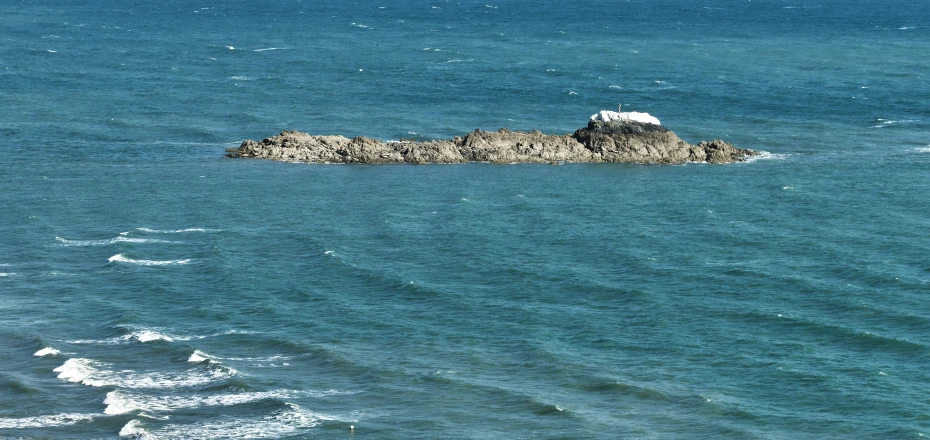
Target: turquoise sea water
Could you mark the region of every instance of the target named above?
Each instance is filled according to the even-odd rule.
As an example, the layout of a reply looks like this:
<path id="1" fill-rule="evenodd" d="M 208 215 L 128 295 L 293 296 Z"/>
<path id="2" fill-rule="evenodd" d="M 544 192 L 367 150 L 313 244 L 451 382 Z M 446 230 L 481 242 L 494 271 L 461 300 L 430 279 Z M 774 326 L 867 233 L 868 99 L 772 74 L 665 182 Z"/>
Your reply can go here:
<path id="1" fill-rule="evenodd" d="M 92 0 L 80 2 L 5 2 L 0 10 L 0 438 L 145 439 L 296 438 L 919 438 L 930 434 L 930 109 L 930 7 L 921 2 L 743 1 L 472 2 L 115 2 Z M 626 110 L 648 111 L 689 142 L 720 137 L 768 153 L 762 160 L 725 166 L 547 165 L 337 166 L 223 159 L 223 149 L 289 129 L 385 139 L 451 137 L 482 127 L 570 133 L 595 112 L 619 104 Z"/>

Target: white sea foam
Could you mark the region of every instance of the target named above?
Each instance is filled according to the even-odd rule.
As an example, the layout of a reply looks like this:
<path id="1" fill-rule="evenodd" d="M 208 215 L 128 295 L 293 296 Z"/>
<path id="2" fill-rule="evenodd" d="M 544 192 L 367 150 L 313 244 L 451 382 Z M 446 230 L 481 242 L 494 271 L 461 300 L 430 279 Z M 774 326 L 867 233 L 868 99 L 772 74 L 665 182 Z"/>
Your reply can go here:
<path id="1" fill-rule="evenodd" d="M 782 160 L 787 158 L 788 154 L 778 154 L 762 151 L 761 150 L 759 155 L 751 156 L 746 157 L 745 162 L 749 163 L 761 160 Z"/>
<path id="2" fill-rule="evenodd" d="M 160 230 L 152 229 L 145 227 L 136 228 L 136 229 L 143 232 L 154 233 L 174 234 L 175 233 L 201 232 L 220 232 L 223 231 L 219 229 L 199 228 L 189 228 L 174 230 Z"/>
<path id="3" fill-rule="evenodd" d="M 16 274 L 17 273 L 4 272 L 0 272 L 0 278 L 5 277 L 15 276 Z"/>
<path id="4" fill-rule="evenodd" d="M 42 428 L 73 425 L 78 423 L 92 420 L 96 416 L 88 414 L 61 413 L 63 414 L 48 415 L 18 418 L 0 418 L 0 429 Z"/>
<path id="5" fill-rule="evenodd" d="M 34 356 L 39 357 L 49 356 L 53 356 L 61 353 L 60 352 L 60 351 L 51 347 L 46 347 L 34 353 Z"/>
<path id="6" fill-rule="evenodd" d="M 124 233 L 119 236 L 107 239 L 95 240 L 71 240 L 56 236 L 54 239 L 62 244 L 59 246 L 96 246 L 111 245 L 117 243 L 182 243 L 182 242 L 162 240 L 158 239 L 126 237 Z"/>
<path id="7" fill-rule="evenodd" d="M 163 340 L 168 342 L 172 342 L 175 338 L 153 331 L 145 330 L 141 330 L 143 331 L 133 332 L 132 334 L 125 336 L 130 339 L 134 339 L 140 342 L 147 342 L 159 340 Z"/>
<path id="8" fill-rule="evenodd" d="M 158 340 L 162 340 L 167 342 L 180 341 L 186 341 L 204 339 L 213 336 L 219 336 L 233 334 L 250 334 L 250 332 L 234 330 L 208 335 L 180 335 L 168 332 L 160 329 L 146 328 L 135 328 L 132 332 L 128 334 L 116 337 L 104 339 L 70 340 L 65 341 L 70 344 L 87 344 L 110 345 L 138 342 L 149 342 Z M 134 328 L 130 326 L 130 330 Z"/>
<path id="9" fill-rule="evenodd" d="M 196 368 L 178 372 L 168 372 L 138 373 L 131 370 L 116 371 L 107 368 L 107 364 L 84 358 L 74 358 L 68 360 L 62 365 L 52 371 L 59 373 L 58 378 L 72 382 L 94 387 L 111 386 L 126 388 L 168 389 L 201 386 L 229 378 L 237 374 L 236 370 L 226 367 L 212 367 L 208 369 Z"/>
<path id="10" fill-rule="evenodd" d="M 136 419 L 131 420 L 125 425 L 122 428 L 119 432 L 119 437 L 132 437 L 141 440 L 146 440 L 152 439 L 156 438 L 150 435 L 149 435 L 145 429 L 141 426 L 142 422 Z"/>
<path id="11" fill-rule="evenodd" d="M 169 425 L 150 432 L 159 439 L 181 439 L 200 440 L 234 438 L 276 438 L 295 434 L 301 431 L 314 427 L 327 420 L 336 420 L 336 418 L 312 412 L 292 403 L 287 403 L 286 408 L 275 412 L 263 418 L 228 418 L 215 422 Z"/>
<path id="12" fill-rule="evenodd" d="M 893 120 L 878 118 L 875 120 L 880 124 L 869 127 L 872 128 L 881 128 L 892 125 L 899 124 L 907 124 L 917 122 L 919 121 L 911 119 L 907 120 Z"/>
<path id="13" fill-rule="evenodd" d="M 926 146 L 928 147 L 924 147 L 914 148 L 913 151 L 921 153 L 930 153 L 930 145 Z"/>
<path id="14" fill-rule="evenodd" d="M 134 411 L 146 411 L 160 413 L 183 409 L 217 406 L 226 406 L 237 405 L 269 399 L 285 399 L 293 397 L 296 393 L 284 390 L 261 392 L 252 392 L 212 395 L 181 395 L 155 396 L 122 390 L 108 392 L 104 401 L 107 406 L 104 413 L 108 415 L 115 415 L 128 413 Z"/>
<path id="15" fill-rule="evenodd" d="M 109 257 L 108 262 L 117 262 L 148 266 L 184 265 L 190 263 L 191 259 L 169 260 L 147 260 L 133 259 L 125 257 L 122 253 Z"/>
<path id="16" fill-rule="evenodd" d="M 270 47 L 268 48 L 263 48 L 252 50 L 255 52 L 262 52 L 267 51 L 282 50 L 286 48 Z"/>
<path id="17" fill-rule="evenodd" d="M 193 363 L 199 363 L 205 361 L 214 361 L 211 357 L 205 353 L 199 350 L 195 350 L 190 356 L 187 361 Z"/>

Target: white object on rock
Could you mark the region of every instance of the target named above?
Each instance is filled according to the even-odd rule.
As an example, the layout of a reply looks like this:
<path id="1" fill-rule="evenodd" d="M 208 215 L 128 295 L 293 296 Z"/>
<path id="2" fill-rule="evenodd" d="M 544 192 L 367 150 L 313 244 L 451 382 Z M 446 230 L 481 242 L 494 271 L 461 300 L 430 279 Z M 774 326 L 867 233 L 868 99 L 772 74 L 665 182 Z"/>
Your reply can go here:
<path id="1" fill-rule="evenodd" d="M 637 112 L 616 112 L 607 110 L 603 110 L 598 113 L 591 116 L 590 120 L 607 122 L 614 121 L 630 121 L 653 124 L 657 125 L 661 125 L 660 121 L 647 113 Z"/>

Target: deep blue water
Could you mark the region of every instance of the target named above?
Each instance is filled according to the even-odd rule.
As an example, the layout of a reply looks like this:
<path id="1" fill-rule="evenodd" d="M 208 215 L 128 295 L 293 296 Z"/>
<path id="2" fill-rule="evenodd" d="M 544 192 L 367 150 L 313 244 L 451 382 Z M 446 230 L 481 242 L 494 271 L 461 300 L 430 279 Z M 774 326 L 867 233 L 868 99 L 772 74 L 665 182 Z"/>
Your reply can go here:
<path id="1" fill-rule="evenodd" d="M 0 8 L 0 438 L 656 438 L 919 438 L 930 433 L 930 11 L 924 2 L 753 1 L 457 2 L 256 2 L 9 1 Z M 584 125 L 589 114 L 618 105 L 651 113 L 689 142 L 720 137 L 770 154 L 751 163 L 724 165 L 643 166 L 618 164 L 383 166 L 310 165 L 223 159 L 223 149 L 289 129 L 385 139 L 446 137 L 497 127 L 565 134 Z"/>

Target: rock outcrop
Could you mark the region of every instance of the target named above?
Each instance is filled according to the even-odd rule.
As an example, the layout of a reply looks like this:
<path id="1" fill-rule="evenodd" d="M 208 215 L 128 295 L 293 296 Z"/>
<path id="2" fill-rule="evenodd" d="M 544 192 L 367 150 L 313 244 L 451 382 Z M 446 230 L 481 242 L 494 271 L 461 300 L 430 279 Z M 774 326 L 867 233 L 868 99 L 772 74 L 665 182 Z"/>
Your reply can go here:
<path id="1" fill-rule="evenodd" d="M 494 132 L 476 130 L 462 137 L 424 142 L 404 141 L 385 142 L 365 137 L 321 136 L 293 131 L 284 131 L 279 135 L 259 141 L 245 140 L 239 148 L 227 149 L 228 157 L 253 158 L 312 163 L 360 163 L 371 164 L 404 163 L 418 164 L 480 162 L 499 163 L 536 163 L 615 162 L 653 164 L 672 164 L 689 162 L 727 163 L 745 161 L 747 157 L 760 154 L 752 150 L 741 149 L 721 140 L 703 141 L 696 145 L 689 144 L 662 126 L 651 123 L 627 120 L 602 121 L 592 119 L 587 126 L 570 135 L 547 135 L 538 131 L 517 132 L 504 129 Z"/>

